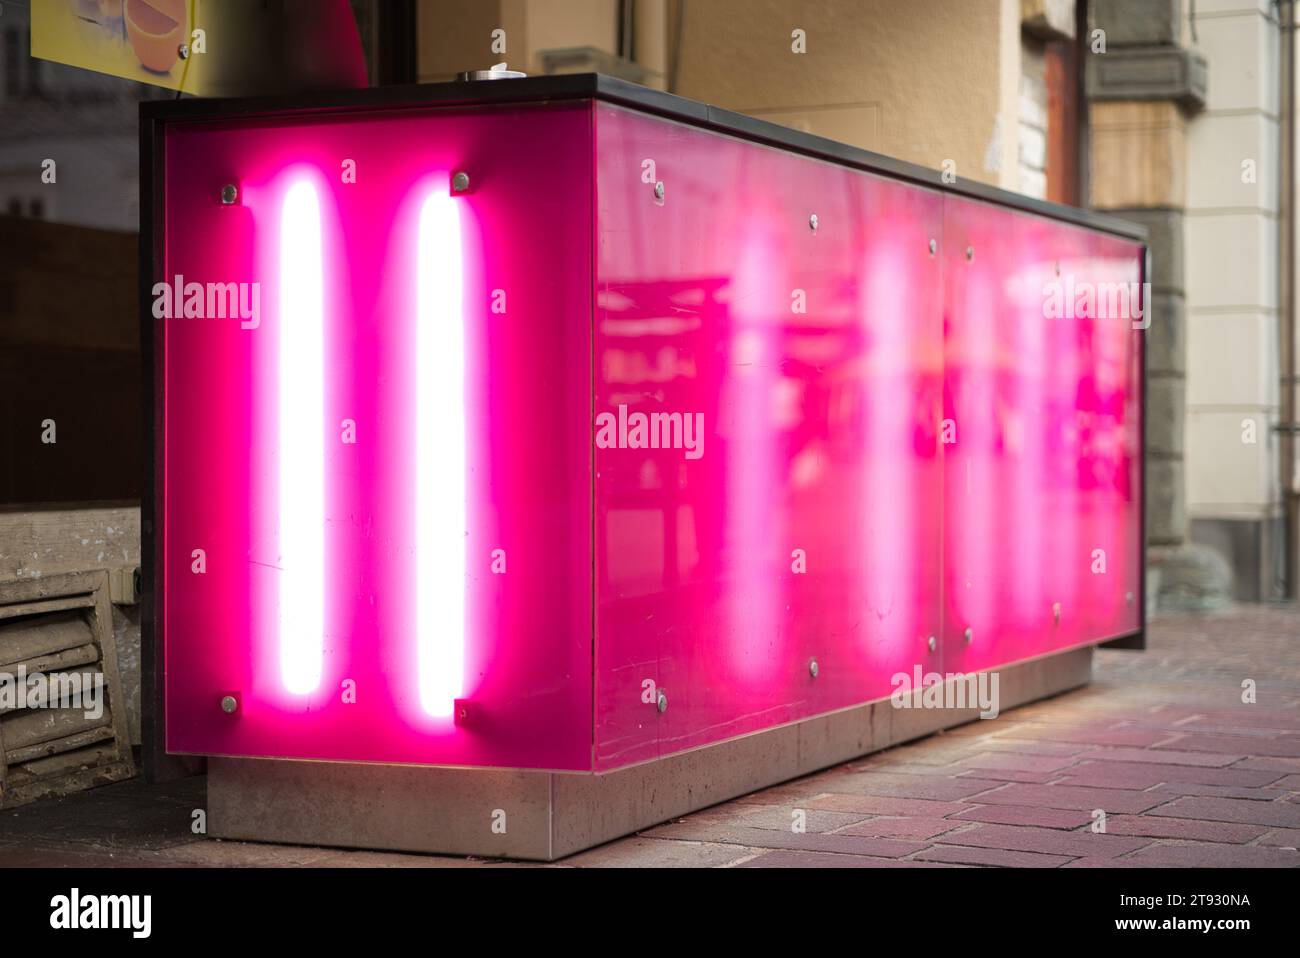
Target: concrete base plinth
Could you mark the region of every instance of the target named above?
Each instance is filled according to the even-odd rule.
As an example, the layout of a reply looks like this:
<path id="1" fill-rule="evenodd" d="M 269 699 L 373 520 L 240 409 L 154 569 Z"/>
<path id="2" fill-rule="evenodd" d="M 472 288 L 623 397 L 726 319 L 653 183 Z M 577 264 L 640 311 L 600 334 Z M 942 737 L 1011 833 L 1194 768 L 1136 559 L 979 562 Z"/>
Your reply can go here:
<path id="1" fill-rule="evenodd" d="M 208 766 L 208 832 L 218 838 L 551 861 L 678 816 L 863 755 L 978 719 L 978 709 L 901 709 L 883 699 L 604 774 L 261 759 L 212 758 Z M 1086 684 L 1091 678 L 1091 646 L 1026 661 L 997 670 L 1001 711 Z"/>

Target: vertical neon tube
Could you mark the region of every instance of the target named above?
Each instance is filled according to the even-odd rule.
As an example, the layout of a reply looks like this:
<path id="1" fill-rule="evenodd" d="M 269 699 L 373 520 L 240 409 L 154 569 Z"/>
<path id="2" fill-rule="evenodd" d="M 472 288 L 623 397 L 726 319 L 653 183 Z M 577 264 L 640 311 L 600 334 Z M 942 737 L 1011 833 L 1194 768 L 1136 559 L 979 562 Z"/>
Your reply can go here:
<path id="1" fill-rule="evenodd" d="M 417 383 L 417 470 L 416 505 L 418 682 L 421 707 L 432 717 L 449 717 L 463 684 L 467 510 L 466 504 L 465 365 L 461 231 L 459 202 L 446 193 L 436 193 L 426 198 L 419 217 L 416 369 Z"/>
<path id="2" fill-rule="evenodd" d="M 289 189 L 283 202 L 281 221 L 278 369 L 279 447 L 279 636 L 282 679 L 287 690 L 300 696 L 318 688 L 322 673 L 324 617 L 324 366 L 321 229 L 319 205 L 315 189 L 308 182 L 298 182 Z"/>

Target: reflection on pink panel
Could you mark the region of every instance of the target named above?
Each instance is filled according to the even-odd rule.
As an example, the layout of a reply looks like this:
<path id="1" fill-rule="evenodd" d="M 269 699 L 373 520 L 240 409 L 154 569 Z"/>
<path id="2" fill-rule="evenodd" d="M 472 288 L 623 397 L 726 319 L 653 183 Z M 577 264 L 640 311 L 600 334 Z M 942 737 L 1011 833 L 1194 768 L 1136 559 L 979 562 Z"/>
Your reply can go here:
<path id="1" fill-rule="evenodd" d="M 964 671 L 992 668 L 1060 649 L 1128 634 L 1139 627 L 1141 330 L 1134 329 L 1140 300 L 1140 246 L 971 200 L 946 199 L 945 414 L 955 429 L 955 441 L 945 447 L 943 571 L 945 670 Z"/>
<path id="2" fill-rule="evenodd" d="M 585 769 L 591 762 L 590 407 L 590 106 L 576 105 L 269 122 L 173 124 L 166 134 L 166 275 L 198 283 L 260 283 L 260 317 L 255 329 L 237 319 L 159 319 L 155 333 L 164 350 L 162 630 L 166 640 L 168 745 L 174 752 Z M 464 328 L 463 451 L 457 456 L 448 400 L 422 471 L 417 413 L 421 371 L 446 389 L 445 351 L 419 349 L 419 321 L 435 322 L 440 344 L 454 347 L 457 323 Z M 285 257 L 305 257 L 310 230 L 290 236 L 281 215 L 299 187 L 314 191 L 319 231 L 320 342 L 297 327 L 310 285 L 283 291 Z M 279 543 L 287 507 L 324 573 L 321 592 L 292 591 L 305 605 L 286 622 L 303 678 L 286 686 L 282 673 L 279 609 L 291 573 L 289 543 Z M 433 226 L 420 250 L 420 212 L 460 168 L 471 172 L 471 190 L 453 200 L 465 222 L 455 238 Z M 439 541 L 419 542 L 416 505 L 426 503 L 434 517 L 452 515 L 459 494 L 462 532 L 431 520 Z M 418 609 L 421 594 L 436 599 L 422 667 Z M 463 275 L 463 315 L 445 315 L 449 280 Z M 474 722 L 454 725 L 451 694 L 473 702 Z M 427 710 L 421 703 L 422 672 L 440 702 Z M 448 595 L 464 597 L 465 628 L 458 628 Z M 238 203 L 223 206 L 218 197 L 227 182 L 239 185 Z M 315 416 L 298 386 L 320 383 Z M 446 581 L 461 554 L 466 568 L 458 583 Z M 420 555 L 431 557 L 430 581 L 420 582 Z M 505 312 L 492 312 L 496 289 L 506 290 Z M 240 702 L 234 715 L 219 707 L 226 694 Z M 428 280 L 426 310 L 418 302 L 421 276 Z M 355 164 L 355 182 L 345 182 L 345 160 Z M 319 603 L 316 633 L 311 634 L 311 604 Z M 201 549 L 205 572 L 193 572 Z"/>
<path id="3" fill-rule="evenodd" d="M 1044 285 L 1058 278 L 1078 283 L 1139 282 L 1140 246 L 1043 219 L 825 164 L 609 106 L 597 105 L 596 409 L 703 414 L 706 453 L 696 462 L 666 449 L 596 448 L 596 768 L 611 768 L 887 696 L 895 674 L 989 668 L 1138 628 L 1140 342 L 1126 311 L 1102 322 L 1087 311 L 1055 321 L 1045 318 Z M 667 188 L 660 204 L 640 175 L 648 158 Z M 665 693 L 669 708 L 657 716 L 646 687 Z M 1106 553 L 1105 573 L 1091 571 L 1095 548 Z"/>
<path id="4" fill-rule="evenodd" d="M 938 416 L 942 384 L 941 263 L 927 248 L 942 232 L 942 199 L 938 194 L 598 104 L 597 109 L 597 275 L 595 408 L 702 415 L 706 440 L 698 461 L 672 449 L 597 448 L 596 768 L 611 768 L 887 695 L 894 672 L 938 664 L 925 641 L 938 630 L 939 486 Z M 667 188 L 661 205 L 639 175 L 647 157 Z M 640 696 L 648 681 L 667 694 L 668 710 L 658 717 Z M 633 567 L 625 556 L 655 557 Z"/>

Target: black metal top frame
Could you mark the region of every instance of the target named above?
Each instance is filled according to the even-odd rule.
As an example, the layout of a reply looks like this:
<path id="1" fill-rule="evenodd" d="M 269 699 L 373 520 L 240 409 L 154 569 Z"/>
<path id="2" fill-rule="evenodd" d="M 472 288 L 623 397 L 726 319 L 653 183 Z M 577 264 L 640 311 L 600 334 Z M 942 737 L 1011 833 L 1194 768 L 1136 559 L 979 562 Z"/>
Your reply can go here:
<path id="1" fill-rule="evenodd" d="M 461 106 L 594 99 L 622 105 L 696 126 L 858 169 L 1086 227 L 1146 243 L 1146 228 L 1106 214 L 1036 199 L 959 177 L 955 183 L 944 183 L 938 171 L 710 105 L 600 74 L 574 74 L 503 80 L 408 85 L 355 90 L 244 98 L 157 100 L 140 103 L 142 121 L 188 121 L 250 119 L 289 114 L 306 115 L 441 106 Z"/>

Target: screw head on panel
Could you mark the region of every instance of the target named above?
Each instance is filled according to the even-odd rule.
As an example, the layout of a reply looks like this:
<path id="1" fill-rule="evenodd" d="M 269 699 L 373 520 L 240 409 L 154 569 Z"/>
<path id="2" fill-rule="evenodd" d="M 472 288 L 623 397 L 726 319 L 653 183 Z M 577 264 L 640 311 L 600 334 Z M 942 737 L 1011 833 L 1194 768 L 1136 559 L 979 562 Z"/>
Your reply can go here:
<path id="1" fill-rule="evenodd" d="M 927 638 L 927 646 L 931 652 L 935 651 L 937 647 L 937 641 L 936 636 L 932 635 Z"/>
<path id="2" fill-rule="evenodd" d="M 465 171 L 458 171 L 453 174 L 451 186 L 454 193 L 461 193 L 465 192 L 469 189 L 470 181 L 468 175 Z"/>
<path id="3" fill-rule="evenodd" d="M 238 708 L 238 702 L 234 695 L 227 695 L 222 698 L 220 703 L 222 711 L 227 714 L 232 714 L 236 712 Z"/>
<path id="4" fill-rule="evenodd" d="M 810 214 L 809 222 L 809 226 L 812 231 L 817 231 L 819 224 L 819 220 L 817 214 Z"/>
<path id="5" fill-rule="evenodd" d="M 816 679 L 819 674 L 819 664 L 815 658 L 810 660 L 809 665 L 809 673 L 812 678 Z"/>
<path id="6" fill-rule="evenodd" d="M 1055 623 L 1059 624 L 1061 617 L 1061 607 L 1060 603 L 1054 603 L 1052 607 L 1053 618 Z"/>
<path id="7" fill-rule="evenodd" d="M 233 205 L 238 198 L 238 189 L 236 185 L 232 184 L 227 184 L 222 187 L 221 194 L 221 201 L 223 205 Z"/>
<path id="8" fill-rule="evenodd" d="M 653 190 L 655 198 L 662 201 L 665 196 L 665 186 L 663 181 L 658 181 L 654 184 L 654 188 Z"/>
<path id="9" fill-rule="evenodd" d="M 660 690 L 657 695 L 656 706 L 659 713 L 665 713 L 668 706 L 668 699 L 666 694 L 664 691 Z"/>
<path id="10" fill-rule="evenodd" d="M 182 60 L 187 60 L 190 55 L 190 50 L 188 44 L 180 44 L 177 49 L 178 56 Z"/>
<path id="11" fill-rule="evenodd" d="M 965 255 L 967 260 L 969 261 L 973 260 L 973 255 L 974 251 L 972 246 L 968 246 L 965 251 Z"/>
<path id="12" fill-rule="evenodd" d="M 1133 604 L 1134 600 L 1134 592 L 1130 591 L 1126 593 L 1125 600 L 1127 604 Z"/>
<path id="13" fill-rule="evenodd" d="M 929 241 L 928 246 L 929 254 L 932 256 L 936 254 L 937 248 L 937 241 L 932 238 Z"/>
<path id="14" fill-rule="evenodd" d="M 973 639 L 973 629 L 970 627 L 966 627 L 963 634 L 964 642 L 967 644 L 971 643 Z"/>

